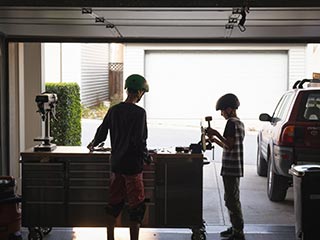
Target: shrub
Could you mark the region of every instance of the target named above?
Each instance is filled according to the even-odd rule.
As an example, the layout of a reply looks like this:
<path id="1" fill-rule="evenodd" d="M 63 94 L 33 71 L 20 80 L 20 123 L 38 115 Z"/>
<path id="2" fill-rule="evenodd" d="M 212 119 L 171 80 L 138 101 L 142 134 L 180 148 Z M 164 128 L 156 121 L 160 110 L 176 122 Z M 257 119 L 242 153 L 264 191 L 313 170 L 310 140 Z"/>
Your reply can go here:
<path id="1" fill-rule="evenodd" d="M 82 118 L 87 119 L 98 119 L 100 120 L 104 118 L 109 108 L 106 106 L 101 102 L 100 104 L 93 106 L 88 107 L 82 106 Z"/>
<path id="2" fill-rule="evenodd" d="M 111 107 L 123 101 L 123 99 L 122 94 L 113 94 L 115 95 L 111 96 L 110 107 Z"/>
<path id="3" fill-rule="evenodd" d="M 50 93 L 57 93 L 58 101 L 56 107 L 56 111 L 55 118 L 51 118 L 51 124 L 50 135 L 54 138 L 53 142 L 61 146 L 81 146 L 81 114 L 80 91 L 80 86 L 76 83 L 46 83 L 46 91 Z"/>

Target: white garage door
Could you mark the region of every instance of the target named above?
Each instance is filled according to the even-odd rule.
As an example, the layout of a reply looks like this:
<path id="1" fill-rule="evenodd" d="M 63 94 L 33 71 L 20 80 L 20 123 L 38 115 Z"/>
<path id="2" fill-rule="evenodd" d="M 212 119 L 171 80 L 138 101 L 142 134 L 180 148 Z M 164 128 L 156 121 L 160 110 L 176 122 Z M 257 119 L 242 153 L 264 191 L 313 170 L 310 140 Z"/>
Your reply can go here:
<path id="1" fill-rule="evenodd" d="M 149 118 L 154 119 L 200 119 L 207 115 L 217 116 L 221 113 L 215 111 L 215 104 L 218 98 L 222 95 L 230 92 L 235 94 L 239 97 L 241 104 L 238 112 L 241 119 L 246 120 L 256 120 L 261 112 L 266 112 L 271 113 L 280 97 L 287 88 L 288 82 L 288 53 L 285 51 L 146 51 L 146 76 L 150 84 L 150 92 L 146 94 L 145 103 Z"/>

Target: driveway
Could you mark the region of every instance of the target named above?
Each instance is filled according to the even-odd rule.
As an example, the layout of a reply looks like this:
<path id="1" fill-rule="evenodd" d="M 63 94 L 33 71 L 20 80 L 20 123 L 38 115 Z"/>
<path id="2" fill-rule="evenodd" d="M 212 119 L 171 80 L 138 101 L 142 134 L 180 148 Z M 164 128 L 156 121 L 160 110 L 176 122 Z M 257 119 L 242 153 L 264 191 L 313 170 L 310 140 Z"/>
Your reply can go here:
<path id="1" fill-rule="evenodd" d="M 257 176 L 256 171 L 256 132 L 247 131 L 244 144 L 245 158 L 245 176 L 241 180 L 241 199 L 245 223 L 250 224 L 294 225 L 295 221 L 293 205 L 293 189 L 289 188 L 286 200 L 280 203 L 272 202 L 268 200 L 266 189 L 267 185 L 266 178 Z M 224 206 L 223 195 L 223 187 L 221 178 L 219 174 L 221 165 L 221 149 L 216 146 L 213 155 L 211 150 L 205 153 L 211 164 L 204 166 L 203 201 L 203 211 L 204 219 L 209 226 L 228 225 L 229 221 L 227 212 Z M 177 146 L 187 146 L 200 140 L 200 129 L 195 127 L 166 126 L 149 124 L 148 148 L 152 149 L 167 148 L 173 149 Z M 84 119 L 82 122 L 82 143 L 85 147 L 91 141 L 101 121 L 97 120 L 88 120 Z M 108 145 L 108 140 L 105 144 Z"/>

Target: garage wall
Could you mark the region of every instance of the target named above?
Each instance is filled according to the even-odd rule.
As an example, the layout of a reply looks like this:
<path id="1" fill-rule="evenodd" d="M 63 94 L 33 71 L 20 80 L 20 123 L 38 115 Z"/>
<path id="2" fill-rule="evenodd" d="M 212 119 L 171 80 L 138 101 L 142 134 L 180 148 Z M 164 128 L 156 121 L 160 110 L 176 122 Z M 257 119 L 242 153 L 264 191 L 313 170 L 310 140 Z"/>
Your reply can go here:
<path id="1" fill-rule="evenodd" d="M 288 88 L 291 88 L 296 81 L 300 79 L 312 77 L 307 75 L 307 56 L 306 47 L 296 47 L 294 48 L 289 48 L 288 57 L 289 62 L 288 71 L 289 75 L 288 84 Z"/>
<path id="2" fill-rule="evenodd" d="M 20 81 L 24 81 L 21 85 L 23 93 L 19 96 L 23 100 L 24 108 L 20 108 L 21 119 L 20 122 L 24 120 L 24 126 L 25 130 L 24 135 L 24 147 L 22 143 L 21 144 L 22 150 L 30 148 L 37 144 L 33 139 L 42 135 L 43 127 L 43 123 L 37 112 L 38 109 L 35 103 L 35 96 L 44 91 L 45 89 L 44 82 L 42 78 L 41 63 L 41 43 L 23 43 L 23 60 L 19 63 L 24 65 L 23 71 L 23 76 L 20 76 Z"/>
<path id="3" fill-rule="evenodd" d="M 307 76 L 308 78 L 312 78 L 313 77 L 313 73 L 320 73 L 320 44 L 308 44 L 307 51 L 307 64 L 306 62 L 307 68 Z"/>
<path id="4" fill-rule="evenodd" d="M 6 62 L 7 56 L 7 48 L 6 44 L 5 35 L 0 32 L 0 175 L 7 175 L 8 173 L 9 165 L 8 161 L 9 155 L 9 146 L 6 144 L 9 140 L 9 130 L 7 127 L 9 122 L 8 111 L 9 108 L 8 103 L 9 94 L 8 91 L 8 85 L 6 79 L 7 71 L 6 73 L 7 60 Z"/>
<path id="5" fill-rule="evenodd" d="M 7 127 L 10 133 L 10 138 L 7 143 L 9 147 L 9 151 L 10 169 L 9 174 L 17 179 L 18 193 L 21 193 L 21 176 L 19 159 L 20 161 L 20 152 L 32 147 L 37 144 L 34 140 L 34 138 L 41 136 L 44 124 L 37 113 L 37 107 L 35 101 L 35 96 L 44 91 L 44 83 L 42 79 L 41 63 L 42 59 L 41 52 L 41 43 L 31 43 L 9 43 L 8 60 L 9 66 L 8 64 L 9 104 L 9 110 L 6 114 L 10 117 L 10 123 Z"/>
<path id="6" fill-rule="evenodd" d="M 145 47 L 138 45 L 139 46 L 127 44 L 129 45 L 125 45 L 124 54 L 124 79 L 129 76 L 129 75 L 134 73 L 139 74 L 144 74 L 145 54 Z"/>
<path id="7" fill-rule="evenodd" d="M 261 112 L 272 112 L 275 104 L 283 92 L 290 87 L 298 79 L 306 77 L 306 45 L 214 45 L 149 44 L 126 44 L 124 59 L 124 78 L 132 73 L 144 74 L 150 83 L 150 91 L 145 98 L 144 105 L 148 112 L 149 121 L 157 120 L 163 122 L 168 118 L 177 119 L 188 119 L 194 124 L 199 125 L 199 117 L 209 115 L 221 120 L 219 113 L 214 111 L 214 103 L 221 93 L 229 90 L 230 79 L 236 83 L 239 78 L 239 71 L 241 71 L 241 79 L 246 79 L 246 73 L 249 79 L 253 73 L 258 80 L 240 85 L 234 84 L 233 92 L 237 92 L 242 101 L 242 106 L 239 110 L 240 118 L 250 121 L 258 121 L 258 117 Z M 225 61 L 224 65 L 229 64 L 229 69 L 223 70 L 226 77 L 214 76 L 214 67 L 206 65 L 206 61 L 210 62 L 217 53 L 222 54 L 220 59 Z M 210 82 L 210 74 L 216 78 L 224 78 L 224 80 L 215 83 Z M 174 92 L 164 91 L 162 86 L 173 85 Z M 182 59 L 190 65 L 177 67 Z M 262 96 L 256 91 L 248 91 L 248 89 L 257 89 L 266 94 Z M 248 61 L 242 61 L 244 55 L 250 56 Z M 189 77 L 197 78 L 196 82 L 191 83 Z M 189 82 L 183 87 L 178 84 L 184 81 Z M 219 57 L 214 60 L 216 65 L 220 64 Z M 230 53 L 230 64 L 225 58 Z M 269 80 L 275 79 L 275 74 L 280 83 Z M 262 99 L 260 104 L 255 100 L 259 97 Z M 209 92 L 213 89 L 218 85 L 211 96 Z M 196 58 L 191 55 L 196 53 L 200 56 Z M 252 94 L 252 103 L 247 99 Z M 271 96 L 265 97 L 269 91 Z M 189 89 L 190 83 L 194 89 Z M 247 107 L 251 105 L 255 106 L 253 108 Z M 160 57 L 162 60 L 154 60 Z M 218 66 L 216 70 L 221 70 Z M 170 75 L 165 75 L 170 71 Z M 264 66 L 266 62 L 268 66 Z"/>

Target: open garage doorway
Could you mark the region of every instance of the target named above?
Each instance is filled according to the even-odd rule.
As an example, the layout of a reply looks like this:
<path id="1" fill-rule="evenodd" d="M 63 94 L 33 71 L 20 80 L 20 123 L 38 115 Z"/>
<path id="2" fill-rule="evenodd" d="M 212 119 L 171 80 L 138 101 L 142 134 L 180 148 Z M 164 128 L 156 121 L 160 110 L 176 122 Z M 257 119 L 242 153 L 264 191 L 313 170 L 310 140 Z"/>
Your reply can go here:
<path id="1" fill-rule="evenodd" d="M 214 123 L 222 130 L 225 123 L 219 114 L 214 111 L 215 100 L 225 92 L 234 92 L 239 96 L 241 103 L 239 114 L 244 120 L 256 120 L 260 111 L 259 104 L 265 108 L 272 107 L 278 99 L 280 92 L 286 89 L 291 78 L 292 60 L 297 59 L 297 54 L 304 51 L 305 46 L 291 47 L 283 47 L 279 50 L 272 49 L 258 50 L 224 50 L 216 51 L 211 47 L 206 50 L 174 50 L 169 46 L 162 46 L 162 50 L 149 48 L 144 45 L 138 49 L 139 54 L 133 54 L 133 49 L 137 50 L 137 45 L 125 43 L 123 74 L 124 78 L 132 73 L 139 73 L 146 76 L 150 84 L 150 90 L 141 104 L 147 110 L 149 126 L 149 135 L 148 144 L 150 148 L 163 148 L 181 146 L 186 146 L 200 140 L 200 120 L 208 115 L 213 115 Z M 245 150 L 247 170 L 243 186 L 245 196 L 259 196 L 258 202 L 243 200 L 244 210 L 247 223 L 273 224 L 292 224 L 293 214 L 293 200 L 282 204 L 270 203 L 265 194 L 266 180 L 255 175 L 255 170 L 255 134 L 247 134 L 246 144 L 250 144 Z M 221 180 L 219 175 L 221 151 L 216 147 L 215 154 L 215 160 L 211 159 L 212 152 L 208 157 L 211 162 L 204 170 L 204 220 L 210 225 L 228 225 L 228 220 L 226 210 L 223 205 L 223 196 Z M 82 120 L 82 143 L 84 147 L 91 141 L 96 129 L 102 120 Z M 37 55 L 38 67 L 40 66 L 41 54 L 41 48 L 38 44 L 28 43 L 24 47 L 24 64 L 29 61 L 34 61 L 34 58 L 27 58 L 28 54 Z M 27 106 L 34 108 L 27 113 L 34 115 L 39 123 L 33 96 Z M 30 87 L 30 77 L 24 79 L 24 86 Z M 269 218 L 262 219 L 257 217 L 265 216 L 264 209 L 270 213 Z M 283 218 L 273 218 L 280 211 L 284 211 Z M 249 99 L 262 98 L 261 104 Z M 41 70 L 36 69 L 41 76 Z M 261 88 L 263 93 L 257 93 Z M 262 111 L 272 111 L 271 108 Z M 28 139 L 34 139 L 34 135 Z M 39 86 L 38 92 L 42 90 Z"/>
<path id="2" fill-rule="evenodd" d="M 42 4 L 37 1 L 28 2 L 29 7 L 25 7 L 20 1 L 13 1 L 13 8 L 10 3 L 1 9 L 2 17 L 1 32 L 10 39 L 16 41 L 25 41 L 29 43 L 14 42 L 22 47 L 8 46 L 17 49 L 9 54 L 13 61 L 8 63 L 0 63 L 3 67 L 11 66 L 13 71 L 7 74 L 15 78 L 6 81 L 7 73 L 1 69 L 0 128 L 1 142 L 0 151 L 3 169 L 10 167 L 5 161 L 18 161 L 19 153 L 18 146 L 24 145 L 20 137 L 33 141 L 34 135 L 29 136 L 23 131 L 38 126 L 39 118 L 35 113 L 34 96 L 42 90 L 40 84 L 35 84 L 32 80 L 41 78 L 41 58 L 39 45 L 31 41 L 70 41 L 75 40 L 84 41 L 130 41 L 126 44 L 123 78 L 132 73 L 139 73 L 147 76 L 156 89 L 159 79 L 152 75 L 154 70 L 162 69 L 161 76 L 171 67 L 177 70 L 169 73 L 176 78 L 166 83 L 171 84 L 181 77 L 189 81 L 189 76 L 200 77 L 189 73 L 181 76 L 177 72 L 187 72 L 191 69 L 201 72 L 213 74 L 202 67 L 211 69 L 212 65 L 208 66 L 200 60 L 193 62 L 187 55 L 195 52 L 224 54 L 235 53 L 277 53 L 287 55 L 287 59 L 282 58 L 278 66 L 272 66 L 277 70 L 282 66 L 287 78 L 287 89 L 297 79 L 310 78 L 312 60 L 306 56 L 311 52 L 320 52 L 314 47 L 308 48 L 307 43 L 311 41 L 319 42 L 317 27 L 319 8 L 314 4 L 290 3 L 270 3 L 266 1 L 250 4 L 250 13 L 246 19 L 247 32 L 237 30 L 230 31 L 228 20 L 237 4 L 226 1 L 210 1 L 210 8 L 202 7 L 198 3 L 193 3 L 191 8 L 178 2 L 177 8 L 171 7 L 173 2 L 167 1 L 169 8 L 154 4 L 144 6 L 127 1 L 116 4 L 101 4 L 95 1 L 100 7 L 82 7 L 96 4 L 85 1 L 80 4 L 67 2 L 53 3 L 39 8 Z M 200 118 L 213 114 L 213 124 L 222 130 L 224 122 L 214 108 L 214 104 L 218 96 L 213 96 L 197 102 L 191 102 L 193 95 L 191 89 L 182 89 L 179 84 L 173 93 L 167 95 L 165 91 L 158 98 L 154 95 L 147 96 L 142 104 L 150 113 L 149 120 L 149 146 L 155 148 L 180 145 L 184 146 L 199 140 L 199 132 Z M 276 224 L 293 226 L 293 197 L 281 204 L 269 202 L 265 193 L 266 183 L 264 178 L 257 177 L 255 173 L 255 164 L 247 161 L 255 161 L 253 157 L 246 156 L 245 177 L 241 183 L 246 226 L 253 223 L 265 225 Z M 226 210 L 223 205 L 223 196 L 219 171 L 219 157 L 221 153 L 216 147 L 215 158 L 209 165 L 205 166 L 204 199 L 204 218 L 208 225 L 220 225 L 224 229 L 228 223 Z M 256 113 L 247 111 L 246 106 L 252 105 L 256 106 L 259 102 L 247 100 L 249 94 L 241 94 L 246 86 L 231 84 L 241 99 L 242 105 L 239 114 L 247 123 L 247 142 L 245 154 L 251 153 L 255 156 L 256 149 L 254 132 L 257 128 L 253 119 Z M 230 67 L 224 72 L 234 80 L 243 71 L 248 74 L 253 70 L 261 71 L 254 61 L 236 61 L 236 68 Z M 183 69 L 173 65 L 186 59 L 175 59 L 170 67 L 166 62 L 154 61 L 157 53 L 168 52 L 183 54 L 193 64 L 185 63 Z M 215 89 L 224 90 L 224 83 L 223 79 L 218 85 L 214 82 L 200 82 L 204 87 L 199 90 L 209 97 L 211 84 Z M 82 140 L 83 147 L 90 141 L 100 120 L 81 129 L 88 129 L 87 139 Z M 17 121 L 21 109 L 34 117 L 35 121 L 23 122 Z M 272 77 L 272 73 L 280 73 L 269 66 L 258 79 L 262 80 L 266 76 Z M 20 92 L 30 96 L 29 101 L 19 100 Z M 251 81 L 250 87 L 270 91 L 269 86 L 254 86 Z M 269 96 L 261 105 L 265 105 L 271 101 L 277 101 L 276 97 Z M 274 93 L 283 86 L 277 82 L 271 92 Z M 162 116 L 157 116 L 157 109 L 166 109 L 171 111 L 164 110 Z M 214 77 L 226 77 L 226 75 L 213 73 Z M 19 83 L 21 79 L 23 84 L 16 88 L 10 88 Z M 263 112 L 269 112 L 273 109 L 263 109 Z M 210 60 L 218 65 L 221 62 Z M 280 64 L 286 61 L 287 67 Z M 171 99 L 170 103 L 161 100 Z M 1 52 L 0 60 L 5 55 Z M 154 238 L 160 237 L 153 233 Z M 202 76 L 200 80 L 208 78 Z M 153 108 L 150 103 L 158 107 Z M 259 59 L 264 56 L 255 56 Z M 249 122 L 255 127 L 250 127 Z"/>
<path id="3" fill-rule="evenodd" d="M 266 186 L 265 179 L 257 177 L 255 172 L 256 152 L 256 131 L 259 127 L 258 116 L 261 111 L 271 112 L 282 94 L 288 88 L 288 51 L 189 51 L 146 51 L 145 60 L 145 72 L 150 84 L 150 92 L 146 95 L 145 106 L 151 123 L 150 136 L 150 144 L 154 147 L 160 146 L 173 148 L 178 145 L 187 146 L 200 140 L 200 121 L 206 116 L 213 116 L 212 126 L 223 132 L 225 121 L 215 109 L 216 100 L 222 95 L 229 92 L 234 93 L 239 97 L 241 104 L 237 114 L 246 125 L 245 152 L 245 177 L 241 183 L 244 214 L 247 223 L 274 224 L 289 224 L 293 223 L 292 198 L 288 193 L 287 205 L 279 204 L 286 214 L 276 219 L 261 218 L 262 212 L 276 214 L 273 209 L 278 204 L 270 203 L 266 197 L 264 190 Z M 204 218 L 208 225 L 224 225 L 228 223 L 228 216 L 225 209 L 222 205 L 223 201 L 223 187 L 220 175 L 221 158 L 222 154 L 221 149 L 216 146 L 214 150 L 206 152 L 207 158 L 211 160 L 211 164 L 204 166 Z M 260 201 L 254 203 L 250 200 L 253 196 Z M 161 125 L 158 129 L 156 125 Z"/>

